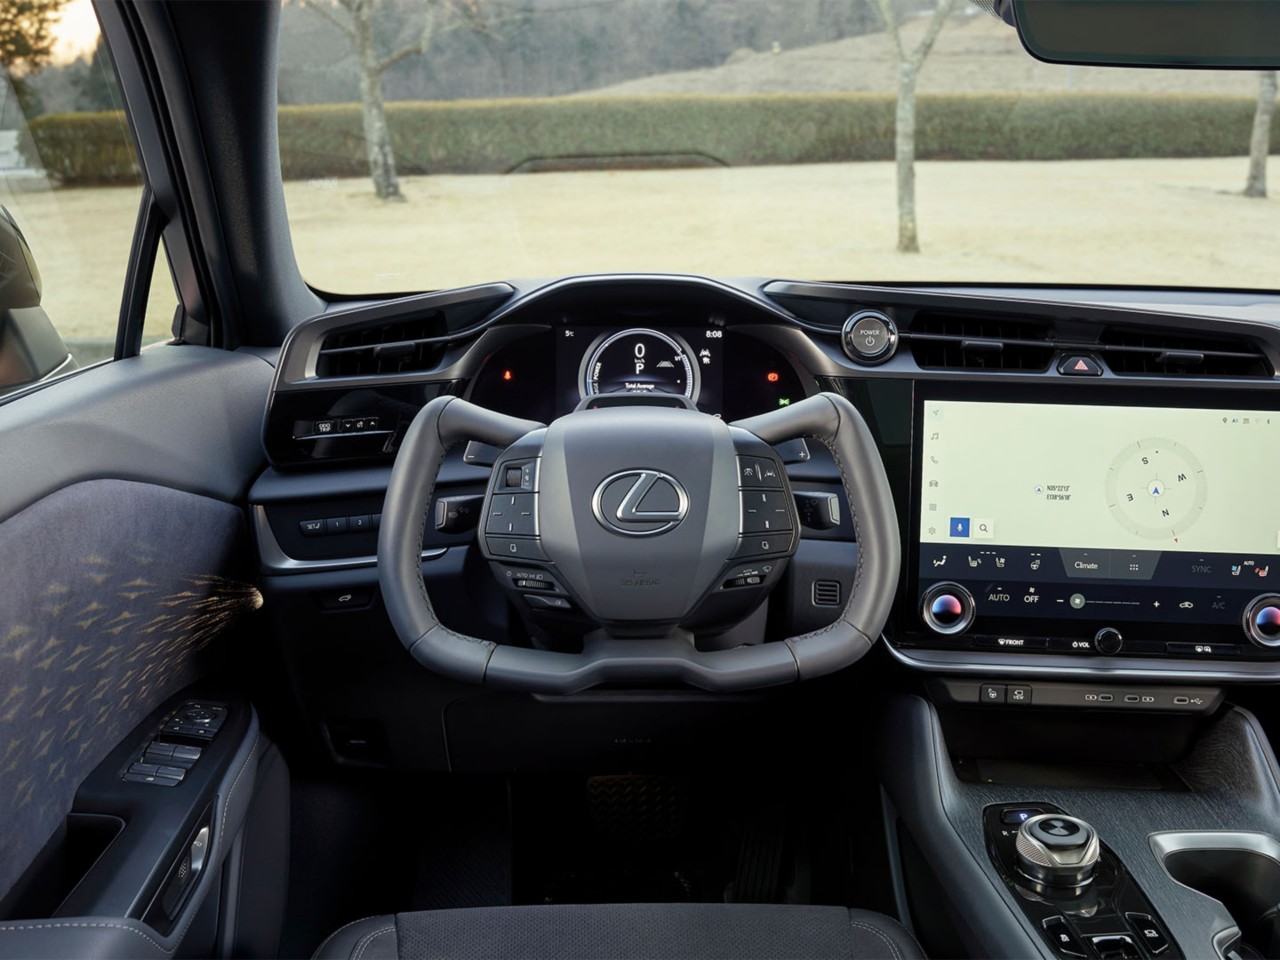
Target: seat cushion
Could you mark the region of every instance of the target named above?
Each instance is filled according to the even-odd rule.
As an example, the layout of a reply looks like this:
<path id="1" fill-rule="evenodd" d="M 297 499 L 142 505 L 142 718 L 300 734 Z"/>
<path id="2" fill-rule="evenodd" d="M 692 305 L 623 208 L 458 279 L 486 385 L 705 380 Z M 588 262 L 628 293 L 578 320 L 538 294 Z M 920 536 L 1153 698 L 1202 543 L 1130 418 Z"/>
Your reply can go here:
<path id="1" fill-rule="evenodd" d="M 321 960 L 397 960 L 515 960 L 519 958 L 553 958 L 565 960 L 628 960 L 632 958 L 670 958 L 674 960 L 714 960 L 718 958 L 885 958 L 903 960 L 924 956 L 912 937 L 897 922 L 877 913 L 840 907 L 736 904 L 626 904 L 500 907 L 426 911 L 366 919 L 344 927 L 323 943 L 315 956 Z"/>

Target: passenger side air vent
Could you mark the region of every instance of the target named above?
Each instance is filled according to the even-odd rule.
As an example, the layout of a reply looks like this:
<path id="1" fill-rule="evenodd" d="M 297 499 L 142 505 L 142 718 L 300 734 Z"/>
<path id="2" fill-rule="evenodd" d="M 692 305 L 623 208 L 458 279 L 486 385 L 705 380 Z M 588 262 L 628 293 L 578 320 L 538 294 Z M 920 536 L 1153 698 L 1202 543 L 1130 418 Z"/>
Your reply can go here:
<path id="1" fill-rule="evenodd" d="M 1104 332 L 1098 347 L 1107 365 L 1115 375 L 1132 375 L 1243 378 L 1270 378 L 1273 373 L 1269 362 L 1257 346 L 1245 340 L 1188 336 L 1178 333 L 1154 332 L 1112 327 Z"/>
<path id="2" fill-rule="evenodd" d="M 443 354 L 445 345 L 442 339 L 447 333 L 444 311 L 433 311 L 422 316 L 379 325 L 331 333 L 322 342 L 316 368 L 317 378 L 372 376 L 426 371 L 436 368 Z"/>
<path id="3" fill-rule="evenodd" d="M 912 319 L 910 330 L 902 335 L 909 341 L 913 357 L 918 366 L 927 369 L 967 369 L 1041 372 L 1047 369 L 1054 355 L 1053 328 L 1048 323 L 1023 320 L 999 319 L 980 316 L 921 312 Z"/>

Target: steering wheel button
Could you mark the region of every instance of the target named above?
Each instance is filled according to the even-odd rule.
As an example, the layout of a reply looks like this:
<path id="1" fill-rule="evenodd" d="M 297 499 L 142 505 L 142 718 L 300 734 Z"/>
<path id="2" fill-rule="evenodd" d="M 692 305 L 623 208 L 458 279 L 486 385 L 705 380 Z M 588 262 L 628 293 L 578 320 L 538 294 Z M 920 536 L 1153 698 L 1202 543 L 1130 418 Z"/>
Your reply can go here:
<path id="1" fill-rule="evenodd" d="M 790 553 L 792 539 L 792 533 L 788 530 L 774 533 L 754 534 L 742 537 L 732 557 L 764 556 Z"/>
<path id="2" fill-rule="evenodd" d="M 791 530 L 793 525 L 786 495 L 781 492 L 751 491 L 741 493 L 741 533 L 756 533 Z"/>
<path id="3" fill-rule="evenodd" d="M 537 540 L 526 538 L 496 537 L 486 537 L 486 544 L 489 554 L 496 559 L 508 558 L 545 560 L 546 556 Z"/>
<path id="4" fill-rule="evenodd" d="M 501 493 L 494 496 L 490 503 L 490 510 L 485 532 L 513 536 L 536 536 L 538 532 L 536 518 L 537 495 L 531 493 L 511 494 Z"/>
<path id="5" fill-rule="evenodd" d="M 771 459 L 762 457 L 738 457 L 740 487 L 759 487 L 775 489 L 782 489 L 781 471 L 776 462 Z"/>

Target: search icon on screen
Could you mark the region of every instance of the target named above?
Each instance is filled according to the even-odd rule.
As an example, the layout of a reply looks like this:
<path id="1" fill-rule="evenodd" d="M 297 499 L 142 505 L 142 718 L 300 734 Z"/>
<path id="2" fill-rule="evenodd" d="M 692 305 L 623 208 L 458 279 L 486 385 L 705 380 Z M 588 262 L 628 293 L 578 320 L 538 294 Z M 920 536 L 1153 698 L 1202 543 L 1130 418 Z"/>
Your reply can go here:
<path id="1" fill-rule="evenodd" d="M 989 519 L 980 519 L 976 518 L 972 520 L 972 530 L 971 535 L 973 539 L 984 539 L 989 540 L 994 538 L 994 523 Z"/>

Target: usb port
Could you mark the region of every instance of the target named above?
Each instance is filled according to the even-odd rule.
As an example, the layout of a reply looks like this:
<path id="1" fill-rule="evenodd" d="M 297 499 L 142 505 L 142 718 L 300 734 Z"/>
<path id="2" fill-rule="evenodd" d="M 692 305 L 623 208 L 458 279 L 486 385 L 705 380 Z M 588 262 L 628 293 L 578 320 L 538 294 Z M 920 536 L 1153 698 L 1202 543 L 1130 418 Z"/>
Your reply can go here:
<path id="1" fill-rule="evenodd" d="M 1174 705 L 1189 705 L 1190 701 L 1189 697 L 1185 696 L 1174 696 L 1173 701 Z"/>
<path id="2" fill-rule="evenodd" d="M 1100 693 L 1098 697 L 1099 702 L 1112 702 L 1114 698 L 1112 694 L 1108 693 Z"/>
<path id="3" fill-rule="evenodd" d="M 1138 703 L 1140 699 L 1138 695 L 1134 694 L 1129 694 L 1124 696 L 1124 702 L 1129 703 Z"/>

